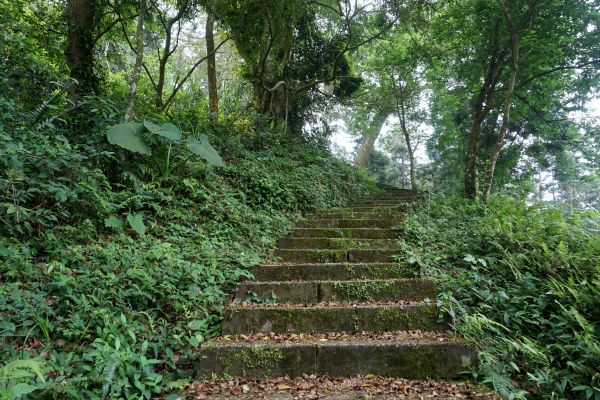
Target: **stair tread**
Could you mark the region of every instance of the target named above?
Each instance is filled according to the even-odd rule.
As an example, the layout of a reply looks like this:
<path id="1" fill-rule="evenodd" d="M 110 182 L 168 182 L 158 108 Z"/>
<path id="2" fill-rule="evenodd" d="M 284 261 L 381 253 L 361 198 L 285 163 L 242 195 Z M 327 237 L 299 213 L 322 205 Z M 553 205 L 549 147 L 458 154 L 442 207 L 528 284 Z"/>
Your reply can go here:
<path id="1" fill-rule="evenodd" d="M 423 278 L 395 278 L 390 279 L 333 280 L 276 281 L 252 281 L 240 282 L 237 287 L 235 302 L 243 302 L 248 299 L 274 299 L 281 304 L 291 304 L 295 303 L 312 304 L 335 301 L 342 302 L 381 301 L 393 301 L 406 300 L 419 301 L 436 298 L 437 292 L 435 280 Z"/>
<path id="2" fill-rule="evenodd" d="M 339 343 L 343 342 L 360 343 L 404 342 L 409 341 L 417 342 L 434 341 L 440 342 L 457 341 L 461 341 L 465 339 L 457 335 L 450 335 L 444 332 L 434 331 L 426 331 L 415 330 L 411 331 L 371 332 L 339 332 L 317 333 L 303 333 L 299 334 L 285 333 L 259 333 L 244 335 L 230 335 L 214 338 L 209 341 L 210 345 L 233 344 L 260 344 L 317 343 Z"/>
<path id="3" fill-rule="evenodd" d="M 360 263 L 338 262 L 336 263 L 283 263 L 285 264 L 277 263 L 267 263 L 257 264 L 256 267 L 262 267 L 275 268 L 279 266 L 288 266 L 307 267 L 318 266 L 316 267 L 331 266 L 333 267 L 338 266 L 347 266 L 351 267 L 366 266 L 380 267 L 387 266 L 395 266 L 399 264 L 395 263 L 378 262 Z"/>
<path id="4" fill-rule="evenodd" d="M 325 302 L 309 304 L 298 303 L 294 304 L 275 303 L 271 304 L 267 303 L 250 303 L 240 302 L 238 303 L 232 302 L 228 304 L 228 309 L 238 309 L 255 310 L 259 309 L 276 310 L 290 310 L 335 309 L 345 308 L 350 309 L 365 309 L 388 308 L 395 308 L 402 309 L 418 307 L 431 307 L 423 301 L 403 300 L 397 301 L 382 301 L 364 302 L 360 301 L 352 302 Z"/>
<path id="5" fill-rule="evenodd" d="M 305 283 L 316 283 L 333 284 L 352 283 L 354 284 L 358 282 L 371 282 L 375 283 L 382 282 L 404 282 L 419 281 L 436 282 L 433 278 L 394 278 L 372 279 L 362 279 L 350 280 L 346 279 L 342 280 L 323 280 L 319 279 L 311 280 L 300 280 L 280 281 L 276 280 L 262 281 L 256 281 L 250 280 L 244 281 L 240 281 L 239 284 L 250 285 L 265 285 L 282 284 Z"/>
<path id="6" fill-rule="evenodd" d="M 490 391 L 468 383 L 449 380 L 441 381 L 426 379 L 421 380 L 397 378 L 387 378 L 370 375 L 335 379 L 328 376 L 317 376 L 313 375 L 294 379 L 287 377 L 275 377 L 270 379 L 256 380 L 243 379 L 233 380 L 209 380 L 196 382 L 189 386 L 187 390 L 193 398 L 208 398 L 216 400 L 226 399 L 239 400 L 255 399 L 274 400 L 290 400 L 300 398 L 317 398 L 323 400 L 362 400 L 367 399 L 390 400 L 402 399 L 406 400 L 439 399 L 449 400 L 462 399 L 498 400 L 502 398 Z"/>
<path id="7" fill-rule="evenodd" d="M 260 378 L 286 375 L 291 376 L 324 375 L 341 377 L 370 374 L 409 378 L 453 378 L 476 362 L 476 349 L 461 337 L 448 335 L 449 324 L 441 318 L 434 300 L 437 294 L 436 281 L 430 278 L 415 276 L 416 269 L 396 260 L 400 252 L 396 240 L 410 203 L 423 197 L 417 192 L 395 189 L 380 192 L 368 199 L 359 199 L 345 207 L 323 209 L 300 221 L 287 237 L 281 238 L 271 256 L 279 261 L 267 262 L 251 268 L 257 279 L 239 282 L 235 296 L 223 312 L 222 336 L 205 343 L 195 359 L 199 376 L 230 376 Z"/>

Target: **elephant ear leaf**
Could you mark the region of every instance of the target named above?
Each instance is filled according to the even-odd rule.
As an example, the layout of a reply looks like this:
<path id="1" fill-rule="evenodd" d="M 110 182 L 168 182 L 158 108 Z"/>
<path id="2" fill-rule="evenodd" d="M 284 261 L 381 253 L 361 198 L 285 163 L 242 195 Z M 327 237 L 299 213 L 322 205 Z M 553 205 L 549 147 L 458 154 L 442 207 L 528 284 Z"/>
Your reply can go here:
<path id="1" fill-rule="evenodd" d="M 203 134 L 197 139 L 192 137 L 188 138 L 186 142 L 186 146 L 190 152 L 197 155 L 202 158 L 207 162 L 212 165 L 219 166 L 223 166 L 225 165 L 220 155 L 209 142 L 207 136 Z"/>
<path id="2" fill-rule="evenodd" d="M 146 129 L 152 133 L 171 140 L 176 141 L 181 140 L 182 136 L 181 132 L 178 127 L 170 123 L 166 123 L 160 126 L 154 123 L 147 121 L 143 124 Z"/>
<path id="3" fill-rule="evenodd" d="M 128 214 L 127 219 L 128 222 L 131 228 L 135 230 L 139 235 L 144 235 L 146 230 L 143 220 L 143 215 L 140 213 L 137 213 L 133 214 Z"/>
<path id="4" fill-rule="evenodd" d="M 146 155 L 151 155 L 151 150 L 149 146 L 141 135 L 144 130 L 144 125 L 140 123 L 131 122 L 129 123 L 124 123 L 113 125 L 108 129 L 107 136 L 109 143 L 117 145 L 130 151 Z"/>

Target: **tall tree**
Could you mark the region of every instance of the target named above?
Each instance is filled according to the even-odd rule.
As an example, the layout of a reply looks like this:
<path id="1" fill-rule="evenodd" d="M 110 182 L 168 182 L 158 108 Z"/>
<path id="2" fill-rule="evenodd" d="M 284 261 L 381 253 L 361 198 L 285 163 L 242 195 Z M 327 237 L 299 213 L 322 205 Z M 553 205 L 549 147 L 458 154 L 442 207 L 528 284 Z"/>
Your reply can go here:
<path id="1" fill-rule="evenodd" d="M 216 54 L 214 40 L 214 26 L 215 18 L 214 1 L 212 1 L 206 9 L 207 15 L 205 31 L 207 60 L 207 75 L 209 99 L 209 116 L 211 120 L 217 121 L 219 109 L 219 103 L 217 83 L 216 58 Z"/>
<path id="2" fill-rule="evenodd" d="M 438 46 L 433 61 L 432 79 L 437 80 L 441 88 L 458 96 L 469 96 L 470 118 L 468 127 L 464 122 L 460 129 L 466 131 L 464 179 L 464 192 L 467 197 L 476 197 L 480 193 L 478 168 L 486 168 L 486 192 L 492 192 L 491 183 L 511 128 L 510 110 L 518 100 L 520 110 L 515 121 L 515 127 L 538 122 L 523 119 L 525 109 L 543 104 L 555 113 L 562 109 L 577 109 L 597 80 L 592 73 L 594 66 L 600 65 L 598 40 L 594 40 L 598 17 L 597 7 L 584 0 L 522 0 L 509 2 L 476 0 L 462 0 L 457 2 L 440 4 L 432 25 L 433 42 Z M 506 12 L 510 15 L 514 28 L 512 33 L 506 18 Z M 500 127 L 498 119 L 494 116 L 502 115 Z M 514 135 L 508 140 L 515 141 Z"/>
<path id="3" fill-rule="evenodd" d="M 94 52 L 95 42 L 94 33 L 97 7 L 96 0 L 67 0 L 67 37 L 65 55 L 71 78 L 77 82 L 72 86 L 69 92 L 69 96 L 72 102 L 77 103 L 83 95 L 97 92 L 98 86 L 98 80 L 94 72 Z"/>
<path id="4" fill-rule="evenodd" d="M 387 105 L 382 105 L 381 108 L 377 109 L 368 121 L 368 127 L 363 131 L 355 159 L 355 165 L 363 169 L 366 165 L 370 155 L 373 153 L 375 143 L 385 123 L 390 115 L 394 113 L 394 108 L 389 104 Z"/>
<path id="5" fill-rule="evenodd" d="M 396 18 L 388 19 L 389 15 L 383 10 L 374 10 L 347 0 L 331 1 L 281 0 L 226 0 L 217 2 L 217 17 L 228 30 L 244 63 L 244 74 L 253 87 L 253 106 L 256 111 L 277 123 L 286 126 L 303 127 L 302 116 L 315 103 L 315 99 L 328 91 L 327 95 L 339 98 L 349 95 L 359 87 L 361 81 L 354 76 L 347 55 L 365 44 L 375 40 L 392 27 Z M 380 24 L 374 30 L 364 29 L 363 21 L 379 18 Z"/>
<path id="6" fill-rule="evenodd" d="M 127 123 L 131 118 L 133 113 L 138 84 L 142 68 L 144 51 L 144 22 L 146 11 L 146 0 L 139 0 L 138 7 L 139 5 L 139 13 L 136 32 L 136 59 L 130 83 L 130 90 L 127 107 L 125 113 L 124 119 Z"/>

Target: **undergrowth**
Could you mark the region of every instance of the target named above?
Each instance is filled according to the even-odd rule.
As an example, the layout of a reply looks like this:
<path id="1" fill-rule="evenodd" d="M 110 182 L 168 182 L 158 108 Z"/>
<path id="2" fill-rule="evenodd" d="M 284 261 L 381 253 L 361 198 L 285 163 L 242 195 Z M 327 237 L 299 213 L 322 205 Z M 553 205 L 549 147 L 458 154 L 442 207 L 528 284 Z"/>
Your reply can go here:
<path id="1" fill-rule="evenodd" d="M 437 278 L 440 289 L 438 300 L 442 310 L 452 316 L 455 330 L 475 342 L 480 350 L 478 371 L 473 373 L 475 377 L 509 399 L 600 399 L 600 215 L 595 211 L 584 211 L 566 215 L 546 205 L 529 205 L 507 198 L 494 198 L 488 206 L 460 198 L 432 196 L 407 216 L 402 236 L 401 245 L 410 262 L 420 266 L 425 274 Z"/>
<path id="2" fill-rule="evenodd" d="M 179 172 L 164 179 L 156 176 L 144 159 L 110 146 L 105 140 L 105 126 L 94 128 L 88 137 L 69 137 L 67 131 L 50 126 L 28 129 L 17 123 L 0 127 L 0 217 L 0 398 L 35 398 L 80 399 L 115 398 L 147 399 L 181 387 L 192 377 L 187 369 L 189 358 L 204 341 L 218 334 L 222 309 L 237 280 L 250 278 L 248 267 L 259 262 L 301 213 L 320 207 L 342 205 L 371 187 L 371 183 L 353 168 L 308 142 L 267 131 L 243 135 L 226 125 L 212 131 L 211 139 L 224 157 L 227 166 L 213 169 L 201 161 L 185 162 Z M 269 139 L 268 152 L 263 144 Z"/>

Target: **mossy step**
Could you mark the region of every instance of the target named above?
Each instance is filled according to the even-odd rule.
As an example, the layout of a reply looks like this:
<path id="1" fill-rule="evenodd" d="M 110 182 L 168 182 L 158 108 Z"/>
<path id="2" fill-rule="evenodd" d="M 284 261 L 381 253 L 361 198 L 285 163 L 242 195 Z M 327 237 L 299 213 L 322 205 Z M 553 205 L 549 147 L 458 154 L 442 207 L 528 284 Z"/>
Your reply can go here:
<path id="1" fill-rule="evenodd" d="M 355 199 L 358 201 L 382 200 L 398 200 L 402 201 L 408 199 L 408 200 L 421 199 L 424 197 L 420 195 L 410 194 L 391 194 L 387 193 L 363 198 Z"/>
<path id="2" fill-rule="evenodd" d="M 245 301 L 252 296 L 261 299 L 275 299 L 279 303 L 308 304 L 315 304 L 323 302 L 386 301 L 398 301 L 403 300 L 414 301 L 433 300 L 436 296 L 436 282 L 431 279 L 414 279 L 361 280 L 339 281 L 313 281 L 291 282 L 243 282 L 238 284 L 236 294 L 236 300 Z"/>
<path id="3" fill-rule="evenodd" d="M 379 211 L 384 212 L 401 212 L 407 208 L 407 204 L 398 203 L 398 204 L 387 205 L 379 206 L 363 206 L 355 207 L 351 206 L 343 207 L 332 208 L 322 209 L 317 209 L 314 214 L 319 214 L 333 212 L 375 212 Z"/>
<path id="4" fill-rule="evenodd" d="M 288 333 L 364 332 L 378 332 L 400 330 L 420 330 L 424 331 L 443 330 L 447 328 L 446 324 L 438 323 L 438 311 L 435 305 L 416 304 L 404 305 L 359 305 L 347 306 L 335 306 L 302 307 L 294 306 L 254 306 L 232 307 L 226 309 L 222 326 L 222 335 L 230 335 L 265 332 Z"/>
<path id="5" fill-rule="evenodd" d="M 403 203 L 405 204 L 413 202 L 420 201 L 420 199 L 404 199 L 400 200 L 367 200 L 357 201 L 352 203 L 347 206 L 350 207 L 362 207 L 369 206 L 373 207 L 388 206 L 398 206 Z"/>
<path id="6" fill-rule="evenodd" d="M 476 353 L 474 348 L 466 343 L 458 340 L 441 342 L 428 339 L 420 340 L 376 341 L 341 341 L 282 343 L 262 343 L 256 344 L 240 342 L 226 343 L 209 342 L 202 346 L 201 351 L 193 358 L 193 366 L 200 378 L 211 378 L 214 374 L 218 376 L 237 377 L 256 379 L 280 376 L 327 375 L 331 377 L 345 377 L 371 374 L 401 378 L 453 378 L 474 365 L 476 361 Z"/>
<path id="7" fill-rule="evenodd" d="M 330 249 L 278 249 L 272 253 L 275 258 L 284 262 L 299 263 L 335 263 L 348 262 L 352 263 L 385 262 L 394 262 L 394 256 L 398 254 L 398 250 L 390 249 L 338 249 L 334 250 Z"/>
<path id="8" fill-rule="evenodd" d="M 307 219 L 385 219 L 389 218 L 401 222 L 405 215 L 401 213 L 394 209 L 373 209 L 369 211 L 357 212 L 326 212 L 313 215 L 307 217 Z"/>
<path id="9" fill-rule="evenodd" d="M 401 220 L 397 221 L 392 219 L 387 218 L 385 219 L 311 219 L 299 221 L 297 225 L 298 227 L 313 228 L 389 228 L 401 224 Z"/>
<path id="10" fill-rule="evenodd" d="M 343 263 L 310 263 L 306 264 L 260 265 L 252 267 L 251 271 L 257 281 L 299 281 L 322 280 L 349 280 L 372 279 L 406 278 L 415 276 L 416 270 L 401 264 L 383 263 L 355 264 Z"/>
<path id="11" fill-rule="evenodd" d="M 279 238 L 278 244 L 278 248 L 283 249 L 333 249 L 384 248 L 397 248 L 398 246 L 396 240 L 386 239 L 358 239 L 336 238 L 294 237 Z"/>
<path id="12" fill-rule="evenodd" d="M 334 238 L 366 239 L 393 239 L 398 237 L 398 231 L 392 229 L 372 228 L 296 228 L 291 231 L 290 236 L 293 237 L 311 237 Z"/>

